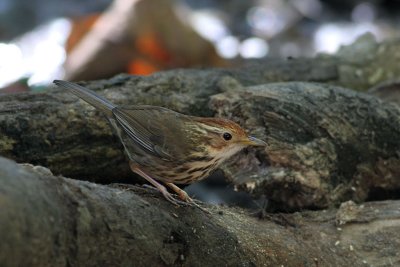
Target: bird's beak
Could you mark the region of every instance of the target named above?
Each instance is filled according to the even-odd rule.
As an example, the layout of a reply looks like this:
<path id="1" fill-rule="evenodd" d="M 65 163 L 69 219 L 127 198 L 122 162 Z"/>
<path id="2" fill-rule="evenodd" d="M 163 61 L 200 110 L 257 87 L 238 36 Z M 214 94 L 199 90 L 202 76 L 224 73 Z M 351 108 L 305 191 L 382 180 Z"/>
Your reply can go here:
<path id="1" fill-rule="evenodd" d="M 251 146 L 266 146 L 267 144 L 267 143 L 261 140 L 251 136 L 249 136 L 247 140 L 245 140 L 244 144 Z"/>

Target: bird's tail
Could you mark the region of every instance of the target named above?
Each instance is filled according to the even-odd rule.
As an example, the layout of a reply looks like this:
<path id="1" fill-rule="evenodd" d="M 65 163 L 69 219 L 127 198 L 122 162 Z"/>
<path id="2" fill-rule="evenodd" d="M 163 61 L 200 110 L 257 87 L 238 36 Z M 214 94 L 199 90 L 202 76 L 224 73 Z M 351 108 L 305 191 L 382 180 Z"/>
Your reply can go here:
<path id="1" fill-rule="evenodd" d="M 80 98 L 93 106 L 107 115 L 107 117 L 111 117 L 112 115 L 112 110 L 115 106 L 109 101 L 98 95 L 94 92 L 86 88 L 75 83 L 70 82 L 61 80 L 54 80 L 53 82 L 58 86 L 69 90 L 74 94 Z"/>

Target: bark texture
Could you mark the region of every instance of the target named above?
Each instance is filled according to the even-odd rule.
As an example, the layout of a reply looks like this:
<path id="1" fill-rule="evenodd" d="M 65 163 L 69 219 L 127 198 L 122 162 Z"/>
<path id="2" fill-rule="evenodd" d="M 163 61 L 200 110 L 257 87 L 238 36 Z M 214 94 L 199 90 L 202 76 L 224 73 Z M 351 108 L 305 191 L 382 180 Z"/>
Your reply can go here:
<path id="1" fill-rule="evenodd" d="M 136 187 L 129 189 L 102 185 L 53 176 L 47 168 L 30 165 L 20 165 L 0 157 L 0 210 L 0 237 L 0 266 L 281 266 L 384 266 L 400 264 L 399 244 L 400 216 L 398 201 L 374 202 L 362 205 L 347 202 L 338 210 L 271 215 L 263 220 L 252 217 L 242 211 L 233 208 L 209 206 L 210 215 L 195 208 L 173 206 L 152 192 Z"/>
<path id="2" fill-rule="evenodd" d="M 247 72 L 215 70 L 204 71 L 182 70 L 156 74 L 150 77 L 119 76 L 111 80 L 94 82 L 86 85 L 94 90 L 104 88 L 102 94 L 117 104 L 147 104 L 164 106 L 183 113 L 204 116 L 222 116 L 231 118 L 238 122 L 253 134 L 268 141 L 269 145 L 265 151 L 253 151 L 241 161 L 234 160 L 224 168 L 225 172 L 235 183 L 257 195 L 265 194 L 281 209 L 290 210 L 302 208 L 322 208 L 352 199 L 358 201 L 373 199 L 376 192 L 396 192 L 400 184 L 399 156 L 400 150 L 400 106 L 383 102 L 373 97 L 329 85 L 296 82 L 260 85 L 253 87 L 243 86 Z M 66 92 L 54 90 L 46 93 L 9 95 L 0 96 L 0 151 L 2 155 L 18 161 L 46 166 L 56 174 L 103 183 L 134 181 L 119 141 L 114 137 L 107 122 L 99 112 Z"/>
<path id="3" fill-rule="evenodd" d="M 218 115 L 235 119 L 247 129 L 268 143 L 265 151 L 251 151 L 245 158 L 241 155 L 224 168 L 226 174 L 239 186 L 257 194 L 265 195 L 282 209 L 320 208 L 338 204 L 350 199 L 360 202 L 376 197 L 377 192 L 399 192 L 400 186 L 400 106 L 383 102 L 374 97 L 329 85 L 295 82 L 268 84 L 226 92 L 212 97 L 211 105 Z"/>

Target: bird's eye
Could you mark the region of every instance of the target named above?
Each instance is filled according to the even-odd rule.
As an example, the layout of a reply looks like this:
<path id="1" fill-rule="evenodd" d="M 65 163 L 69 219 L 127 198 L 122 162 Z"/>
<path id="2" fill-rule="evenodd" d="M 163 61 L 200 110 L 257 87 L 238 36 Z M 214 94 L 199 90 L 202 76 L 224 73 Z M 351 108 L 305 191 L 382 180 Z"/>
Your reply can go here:
<path id="1" fill-rule="evenodd" d="M 232 135 L 229 133 L 225 132 L 223 135 L 224 140 L 228 141 L 232 139 Z"/>

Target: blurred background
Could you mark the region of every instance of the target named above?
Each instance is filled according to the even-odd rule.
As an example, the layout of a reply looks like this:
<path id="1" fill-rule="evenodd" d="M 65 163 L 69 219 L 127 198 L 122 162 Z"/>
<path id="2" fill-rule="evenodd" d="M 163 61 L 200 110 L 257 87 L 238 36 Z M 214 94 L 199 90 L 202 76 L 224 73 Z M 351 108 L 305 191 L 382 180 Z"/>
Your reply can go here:
<path id="1" fill-rule="evenodd" d="M 9 93 L 32 90 L 40 90 L 50 84 L 53 79 L 86 80 L 108 78 L 121 72 L 144 75 L 165 69 L 195 67 L 222 67 L 239 66 L 244 60 L 274 57 L 304 57 L 313 56 L 319 53 L 334 53 L 340 46 L 352 43 L 357 37 L 368 32 L 372 33 L 378 41 L 387 38 L 397 36 L 400 22 L 400 0 L 375 0 L 371 1 L 353 0 L 195 0 L 58 0 L 0 0 L 0 92 Z"/>

